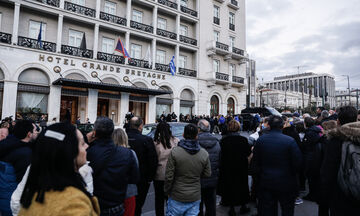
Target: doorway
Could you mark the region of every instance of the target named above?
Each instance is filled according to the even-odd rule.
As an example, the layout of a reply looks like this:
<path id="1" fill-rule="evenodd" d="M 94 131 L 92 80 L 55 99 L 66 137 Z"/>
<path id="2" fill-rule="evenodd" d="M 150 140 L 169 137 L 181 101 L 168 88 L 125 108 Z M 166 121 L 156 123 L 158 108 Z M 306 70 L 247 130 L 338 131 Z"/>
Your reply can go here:
<path id="1" fill-rule="evenodd" d="M 129 111 L 133 113 L 135 117 L 136 116 L 139 116 L 143 121 L 145 125 L 146 121 L 146 103 L 142 102 L 129 101 Z"/>
<path id="2" fill-rule="evenodd" d="M 98 99 L 97 110 L 97 116 L 102 116 L 109 117 L 109 99 L 98 98 L 100 99 Z"/>
<path id="3" fill-rule="evenodd" d="M 78 97 L 68 96 L 61 96 L 60 118 L 60 121 L 69 120 L 74 124 L 77 118 L 78 112 Z"/>

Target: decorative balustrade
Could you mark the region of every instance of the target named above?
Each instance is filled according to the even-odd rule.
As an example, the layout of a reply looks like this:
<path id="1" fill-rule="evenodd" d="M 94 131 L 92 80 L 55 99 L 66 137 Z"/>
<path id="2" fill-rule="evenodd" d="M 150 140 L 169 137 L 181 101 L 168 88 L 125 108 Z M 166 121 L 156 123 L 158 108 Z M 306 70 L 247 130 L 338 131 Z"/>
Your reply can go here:
<path id="1" fill-rule="evenodd" d="M 213 22 L 218 25 L 220 24 L 220 18 L 216 17 L 213 17 Z"/>
<path id="2" fill-rule="evenodd" d="M 179 68 L 179 70 L 178 74 L 186 76 L 196 77 L 197 75 L 197 71 L 183 68 Z"/>
<path id="3" fill-rule="evenodd" d="M 92 17 L 95 17 L 95 9 L 90 8 L 69 2 L 65 1 L 65 5 L 64 6 L 65 10 L 71 11 L 77 13 Z"/>
<path id="4" fill-rule="evenodd" d="M 0 42 L 2 43 L 6 43 L 11 44 L 12 35 L 7 33 L 0 32 Z"/>
<path id="5" fill-rule="evenodd" d="M 58 3 L 61 1 L 57 0 L 37 0 L 35 1 L 40 2 L 51 6 L 58 7 L 59 7 L 60 4 Z"/>
<path id="6" fill-rule="evenodd" d="M 195 17 L 197 17 L 197 11 L 191 9 L 184 6 L 180 6 L 181 11 L 185 13 L 189 14 Z"/>
<path id="7" fill-rule="evenodd" d="M 182 35 L 180 35 L 180 38 L 179 38 L 181 42 L 187 43 L 192 45 L 197 46 L 197 40 L 195 39 L 190 38 Z"/>
<path id="8" fill-rule="evenodd" d="M 16 43 L 20 46 L 26 47 L 34 49 L 38 49 L 52 52 L 56 52 L 56 43 L 49 42 L 45 41 L 41 41 L 41 43 L 36 39 L 29 38 L 20 36 L 18 38 L 18 43 Z"/>
<path id="9" fill-rule="evenodd" d="M 82 57 L 89 58 L 93 58 L 93 51 L 91 50 L 85 49 L 81 49 L 77 47 L 74 47 L 66 45 L 62 45 L 61 48 L 61 53 L 69 55 Z"/>
<path id="10" fill-rule="evenodd" d="M 229 29 L 235 31 L 235 25 L 230 23 L 229 24 Z"/>
<path id="11" fill-rule="evenodd" d="M 244 84 L 244 78 L 243 77 L 233 76 L 232 77 L 232 81 L 236 83 Z"/>
<path id="12" fill-rule="evenodd" d="M 165 72 L 170 72 L 170 66 L 165 64 L 157 63 L 155 63 L 155 70 L 157 70 Z"/>
<path id="13" fill-rule="evenodd" d="M 139 59 L 132 58 L 128 60 L 128 64 L 132 66 L 144 68 L 150 68 L 150 65 L 148 61 L 143 60 Z"/>
<path id="14" fill-rule="evenodd" d="M 229 81 L 229 75 L 227 74 L 222 73 L 218 72 L 216 72 L 216 79 L 220 80 Z"/>
<path id="15" fill-rule="evenodd" d="M 153 26 L 148 25 L 134 21 L 131 20 L 130 23 L 130 27 L 132 28 L 141 30 L 146 32 L 153 33 Z"/>
<path id="16" fill-rule="evenodd" d="M 232 4 L 236 6 L 238 6 L 238 2 L 235 0 L 231 0 L 231 4 Z"/>
<path id="17" fill-rule="evenodd" d="M 125 62 L 125 58 L 122 56 L 106 53 L 102 52 L 98 52 L 97 55 L 97 59 L 99 60 L 115 63 L 120 64 L 124 64 Z"/>
<path id="18" fill-rule="evenodd" d="M 232 47 L 232 52 L 236 54 L 244 56 L 244 50 L 234 47 Z"/>
<path id="19" fill-rule="evenodd" d="M 221 50 L 229 51 L 229 46 L 225 44 L 218 42 L 216 42 L 216 48 L 223 49 Z"/>
<path id="20" fill-rule="evenodd" d="M 177 34 L 172 32 L 157 28 L 157 35 L 158 35 L 172 39 L 176 40 L 177 38 Z"/>
<path id="21" fill-rule="evenodd" d="M 120 17 L 110 14 L 104 12 L 100 12 L 100 19 L 106 21 L 107 21 L 121 25 L 126 26 L 127 22 L 127 19 L 125 18 Z"/>
<path id="22" fill-rule="evenodd" d="M 178 7 L 177 3 L 169 1 L 170 0 L 158 0 L 158 4 L 159 3 L 172 8 L 177 9 Z"/>

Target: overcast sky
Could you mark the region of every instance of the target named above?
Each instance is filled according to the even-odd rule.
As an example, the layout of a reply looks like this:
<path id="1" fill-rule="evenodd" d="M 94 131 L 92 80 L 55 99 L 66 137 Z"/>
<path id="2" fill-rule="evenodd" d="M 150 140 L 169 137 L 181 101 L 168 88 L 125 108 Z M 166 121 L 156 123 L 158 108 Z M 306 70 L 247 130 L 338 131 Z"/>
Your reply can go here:
<path id="1" fill-rule="evenodd" d="M 349 75 L 351 88 L 355 87 L 360 88 L 360 0 L 303 0 L 299 1 L 293 0 L 246 0 L 246 11 L 247 51 L 252 59 L 256 60 L 256 70 L 260 83 L 262 78 L 266 81 L 272 80 L 274 76 L 293 74 L 297 74 L 297 70 L 296 66 L 307 66 L 300 69 L 300 72 L 330 73 L 335 76 L 336 84 L 336 88 L 347 89 L 347 79 L 341 75 Z"/>

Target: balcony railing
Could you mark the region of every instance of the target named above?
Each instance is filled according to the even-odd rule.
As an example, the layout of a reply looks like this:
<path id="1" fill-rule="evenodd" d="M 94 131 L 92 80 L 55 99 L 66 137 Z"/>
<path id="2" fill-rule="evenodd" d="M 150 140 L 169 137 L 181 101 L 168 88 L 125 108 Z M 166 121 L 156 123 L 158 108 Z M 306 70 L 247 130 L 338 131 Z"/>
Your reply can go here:
<path id="1" fill-rule="evenodd" d="M 7 33 L 0 32 L 0 42 L 2 43 L 6 43 L 11 44 L 12 35 Z"/>
<path id="2" fill-rule="evenodd" d="M 244 50 L 234 47 L 232 47 L 232 52 L 236 54 L 244 56 Z"/>
<path id="3" fill-rule="evenodd" d="M 130 23 L 130 27 L 133 28 L 141 30 L 146 32 L 153 33 L 153 26 L 148 25 L 134 21 L 131 20 Z"/>
<path id="4" fill-rule="evenodd" d="M 177 9 L 178 7 L 177 3 L 169 1 L 170 0 L 158 0 L 158 4 L 159 3 L 172 8 Z"/>
<path id="5" fill-rule="evenodd" d="M 218 25 L 220 24 L 220 18 L 216 17 L 213 17 L 213 22 Z"/>
<path id="6" fill-rule="evenodd" d="M 35 39 L 19 36 L 18 39 L 18 45 L 21 46 L 30 48 L 34 49 L 38 49 L 52 52 L 56 52 L 56 43 L 55 43 L 44 41 L 41 42 L 42 44 L 39 43 L 37 39 Z"/>
<path id="7" fill-rule="evenodd" d="M 232 81 L 236 83 L 239 83 L 244 84 L 244 78 L 243 77 L 233 76 L 232 77 Z"/>
<path id="8" fill-rule="evenodd" d="M 197 46 L 197 40 L 195 39 L 190 38 L 182 35 L 180 35 L 180 38 L 179 38 L 181 42 L 187 43 L 192 45 Z"/>
<path id="9" fill-rule="evenodd" d="M 89 58 L 93 58 L 93 51 L 91 50 L 86 49 L 86 50 L 78 48 L 79 47 L 74 47 L 66 45 L 62 45 L 61 48 L 61 53 L 69 55 L 82 57 Z"/>
<path id="10" fill-rule="evenodd" d="M 179 68 L 179 74 L 186 76 L 196 77 L 197 76 L 197 72 L 194 70 L 187 69 L 183 68 Z"/>
<path id="11" fill-rule="evenodd" d="M 157 28 L 157 35 L 158 35 L 172 39 L 176 40 L 177 38 L 177 34 L 172 32 Z"/>
<path id="12" fill-rule="evenodd" d="M 157 63 L 155 63 L 155 69 L 161 71 L 166 72 L 170 72 L 170 66 L 165 64 Z"/>
<path id="13" fill-rule="evenodd" d="M 97 55 L 97 59 L 99 60 L 115 63 L 120 64 L 124 64 L 125 62 L 125 58 L 122 56 L 106 53 L 102 52 L 98 52 Z"/>
<path id="14" fill-rule="evenodd" d="M 229 24 L 229 29 L 235 31 L 235 25 L 230 23 Z"/>
<path id="15" fill-rule="evenodd" d="M 221 50 L 229 51 L 229 46 L 225 44 L 218 42 L 216 42 L 216 48 L 223 49 Z"/>
<path id="16" fill-rule="evenodd" d="M 232 4 L 236 6 L 238 6 L 238 2 L 235 0 L 231 0 L 231 4 Z"/>
<path id="17" fill-rule="evenodd" d="M 132 66 L 144 68 L 150 68 L 150 65 L 148 61 L 138 59 L 132 58 L 130 60 L 129 58 L 128 64 Z"/>
<path id="18" fill-rule="evenodd" d="M 100 12 L 100 19 L 103 20 L 107 21 L 121 25 L 126 26 L 127 22 L 127 19 L 125 18 L 120 17 L 110 14 L 104 12 Z"/>
<path id="19" fill-rule="evenodd" d="M 40 2 L 51 6 L 58 7 L 59 7 L 60 3 L 59 5 L 60 0 L 37 0 L 35 1 Z"/>
<path id="20" fill-rule="evenodd" d="M 92 17 L 95 17 L 95 9 L 85 7 L 85 6 L 78 5 L 70 2 L 65 1 L 65 5 L 64 6 L 65 10 L 71 11 L 77 13 Z"/>
<path id="21" fill-rule="evenodd" d="M 191 9 L 184 6 L 180 6 L 181 11 L 185 13 L 189 14 L 195 17 L 197 17 L 197 11 Z"/>
<path id="22" fill-rule="evenodd" d="M 216 72 L 216 79 L 220 80 L 229 81 L 229 75 L 227 74 L 222 73 L 218 72 Z"/>

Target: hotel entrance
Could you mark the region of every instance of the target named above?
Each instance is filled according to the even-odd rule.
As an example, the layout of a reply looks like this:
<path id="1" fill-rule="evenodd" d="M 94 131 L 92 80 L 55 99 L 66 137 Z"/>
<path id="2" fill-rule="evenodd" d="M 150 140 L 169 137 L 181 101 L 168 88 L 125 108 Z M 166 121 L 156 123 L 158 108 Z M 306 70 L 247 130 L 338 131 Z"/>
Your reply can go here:
<path id="1" fill-rule="evenodd" d="M 77 119 L 78 107 L 78 97 L 70 96 L 61 96 L 61 100 L 60 117 L 60 121 L 69 120 L 71 120 L 71 123 L 75 123 L 76 119 Z"/>
<path id="2" fill-rule="evenodd" d="M 145 125 L 146 121 L 146 107 L 147 103 L 141 102 L 129 101 L 129 111 L 131 111 L 134 115 L 135 116 L 139 116 L 144 122 Z M 154 109 L 153 111 L 155 111 Z"/>
<path id="3" fill-rule="evenodd" d="M 98 98 L 100 99 L 98 99 L 97 112 L 97 116 L 104 116 L 109 117 L 109 99 Z"/>

